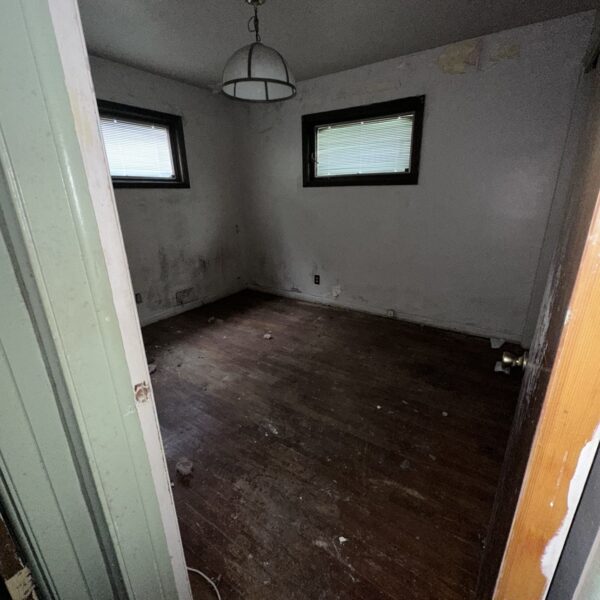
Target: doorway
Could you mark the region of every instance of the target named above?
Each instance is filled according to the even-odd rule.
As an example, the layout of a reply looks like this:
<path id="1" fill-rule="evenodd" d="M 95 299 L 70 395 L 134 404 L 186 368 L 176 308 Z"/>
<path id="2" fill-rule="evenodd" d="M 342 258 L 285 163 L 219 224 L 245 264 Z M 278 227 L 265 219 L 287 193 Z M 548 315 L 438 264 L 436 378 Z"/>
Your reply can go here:
<path id="1" fill-rule="evenodd" d="M 48 373 L 78 375 L 62 397 L 66 408 L 75 388 L 83 415 L 74 411 L 67 448 L 79 460 L 73 480 L 89 484 L 80 510 L 95 517 L 87 532 L 106 532 L 96 551 L 115 550 L 115 560 L 107 560 L 103 583 L 125 594 L 146 589 L 146 598 L 172 587 L 180 598 L 190 597 L 184 559 L 171 496 L 173 482 L 187 550 L 232 597 L 261 597 L 270 585 L 295 598 L 339 594 L 343 597 L 389 597 L 409 588 L 414 597 L 462 597 L 475 591 L 474 569 L 483 546 L 486 516 L 490 512 L 519 378 L 491 371 L 499 356 L 485 339 L 394 319 L 395 313 L 375 315 L 248 290 L 148 326 L 145 345 L 157 368 L 154 373 L 170 471 L 165 469 L 162 443 L 115 202 L 97 127 L 96 105 L 75 4 L 65 1 L 49 4 L 64 77 L 51 78 L 52 68 L 28 71 L 49 97 L 66 82 L 68 97 L 39 109 L 55 126 L 68 106 L 63 135 L 77 142 L 63 149 L 82 163 L 57 162 L 54 176 L 78 194 L 64 194 L 65 219 L 55 222 L 74 229 L 66 259 L 83 258 L 82 273 L 96 275 L 97 292 L 82 299 L 82 313 L 98 326 L 84 338 L 106 353 L 98 358 L 106 381 L 115 381 L 114 400 L 94 412 L 77 357 L 77 331 L 69 327 L 69 311 L 57 312 L 58 323 L 27 311 L 63 344 Z M 495 597 L 515 597 L 526 582 L 540 599 L 553 569 L 539 573 L 540 556 L 554 539 L 553 556 L 558 561 L 562 528 L 572 514 L 566 500 L 573 483 L 584 479 L 586 463 L 580 461 L 595 445 L 597 383 L 593 376 L 598 351 L 588 334 L 597 327 L 597 211 L 597 111 L 593 108 L 581 156 L 581 174 L 574 189 L 572 206 L 545 307 L 550 328 L 540 327 L 528 369 L 530 386 L 522 391 L 518 414 L 529 428 L 513 428 L 511 449 L 518 448 L 526 477 L 503 478 L 497 507 L 506 507 L 502 493 L 520 501 L 508 514 L 512 527 L 507 548 L 496 538 L 503 561 Z M 37 230 L 22 218 L 1 231 L 42 239 L 47 232 L 33 193 L 20 196 L 16 185 L 6 197 L 36 218 Z M 142 533 L 153 580 L 135 563 L 136 551 L 118 553 L 141 538 L 126 534 L 134 519 Z M 53 308 L 69 298 L 60 287 L 48 288 L 35 261 L 27 289 L 49 291 Z M 35 30 L 36 11 L 29 10 L 31 53 L 46 49 L 47 29 Z M 540 495 L 535 472 L 560 479 L 555 499 Z M 96 430 L 116 440 L 91 436 L 77 447 L 72 434 L 86 434 L 109 413 L 114 426 Z M 110 477 L 117 443 L 134 451 L 121 453 L 122 468 L 135 476 Z M 46 275 L 62 266 L 49 251 L 27 256 L 45 261 Z M 18 159 L 25 139 L 9 130 L 8 142 Z M 536 539 L 535 553 L 519 554 L 529 536 Z M 10 259 L 29 277 L 26 266 L 14 250 Z M 104 298 L 102 290 L 110 290 L 106 313 L 95 309 Z M 103 469 L 91 474 L 90 448 Z M 98 489 L 111 501 L 94 504 Z M 502 512 L 497 510 L 493 526 L 502 529 Z M 176 467 L 183 458 L 189 459 L 187 473 Z M 488 582 L 495 585 L 497 569 L 491 568 Z M 331 296 L 343 294 L 342 286 L 335 284 Z M 231 259 L 220 252 L 221 269 Z M 541 419 L 531 418 L 535 403 Z M 96 475 L 103 486 L 90 485 Z M 139 502 L 125 510 L 134 496 Z"/>

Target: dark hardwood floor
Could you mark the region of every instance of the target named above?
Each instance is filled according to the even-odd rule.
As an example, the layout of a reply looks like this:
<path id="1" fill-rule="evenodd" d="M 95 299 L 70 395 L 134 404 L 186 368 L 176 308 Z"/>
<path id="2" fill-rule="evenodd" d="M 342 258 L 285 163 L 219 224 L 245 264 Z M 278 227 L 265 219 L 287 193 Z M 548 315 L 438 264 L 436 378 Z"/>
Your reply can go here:
<path id="1" fill-rule="evenodd" d="M 385 600 L 467 600 L 473 598 L 478 565 L 518 391 L 519 377 L 493 373 L 500 351 L 490 349 L 488 340 L 247 291 L 143 329 L 148 356 L 158 364 L 152 381 L 188 564 L 218 579 L 223 600 Z M 176 476 L 176 463 L 184 456 L 194 461 L 193 477 L 187 483 Z M 211 593 L 196 575 L 191 575 L 197 599 L 212 598 Z"/>

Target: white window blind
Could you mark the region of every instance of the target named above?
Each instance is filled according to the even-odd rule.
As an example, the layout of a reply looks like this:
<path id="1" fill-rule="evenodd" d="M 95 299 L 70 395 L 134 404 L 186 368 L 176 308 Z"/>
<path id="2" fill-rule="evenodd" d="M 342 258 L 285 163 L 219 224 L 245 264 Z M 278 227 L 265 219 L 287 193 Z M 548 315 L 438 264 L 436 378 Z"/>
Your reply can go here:
<path id="1" fill-rule="evenodd" d="M 401 173 L 410 172 L 412 138 L 414 119 L 414 114 L 403 114 L 339 124 L 321 126 L 316 129 L 316 160 L 315 171 L 316 177 L 327 177 L 349 175 Z"/>
<path id="2" fill-rule="evenodd" d="M 108 116 L 100 116 L 101 128 L 109 164 L 111 177 L 121 177 L 171 179 L 175 178 L 175 171 L 173 161 L 168 127 L 164 125 L 131 121 Z"/>

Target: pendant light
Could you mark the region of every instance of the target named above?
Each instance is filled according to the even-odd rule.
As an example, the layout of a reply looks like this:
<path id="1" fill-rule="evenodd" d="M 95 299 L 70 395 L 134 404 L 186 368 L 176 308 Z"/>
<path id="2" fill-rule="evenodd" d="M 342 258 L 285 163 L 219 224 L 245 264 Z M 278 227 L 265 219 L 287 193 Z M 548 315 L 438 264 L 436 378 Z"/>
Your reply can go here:
<path id="1" fill-rule="evenodd" d="M 255 33 L 256 38 L 255 42 L 241 48 L 232 55 L 224 68 L 222 83 L 222 90 L 227 96 L 240 100 L 254 102 L 271 102 L 289 99 L 296 94 L 295 80 L 289 69 L 285 60 L 278 51 L 261 43 L 261 39 L 259 31 L 258 6 L 264 4 L 265 0 L 244 0 L 254 8 L 254 16 L 249 19 L 248 26 L 249 31 Z"/>

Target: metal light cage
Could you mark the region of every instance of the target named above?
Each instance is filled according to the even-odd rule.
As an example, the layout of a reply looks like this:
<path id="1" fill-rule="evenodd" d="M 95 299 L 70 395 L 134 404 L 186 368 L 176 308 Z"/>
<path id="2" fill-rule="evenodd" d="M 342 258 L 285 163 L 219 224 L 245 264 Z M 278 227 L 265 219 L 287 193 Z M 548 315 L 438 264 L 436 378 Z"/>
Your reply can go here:
<path id="1" fill-rule="evenodd" d="M 259 42 L 255 42 L 237 50 L 229 60 L 224 70 L 223 75 L 222 91 L 227 95 L 233 98 L 254 102 L 271 102 L 288 99 L 294 96 L 296 92 L 295 80 L 289 69 L 285 60 L 278 51 Z"/>
<path id="2" fill-rule="evenodd" d="M 254 7 L 254 16 L 248 21 L 248 31 L 255 33 L 256 41 L 241 48 L 232 55 L 225 67 L 222 80 L 222 90 L 225 95 L 235 99 L 252 102 L 274 102 L 289 99 L 296 94 L 295 80 L 284 58 L 277 50 L 262 44 L 259 31 L 258 8 L 266 0 L 244 0 Z"/>

